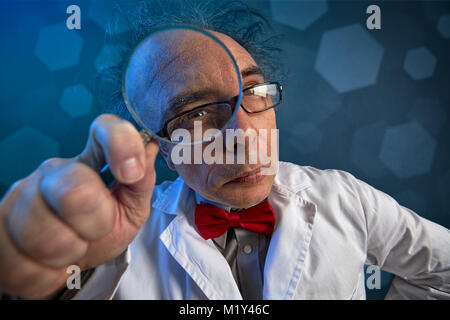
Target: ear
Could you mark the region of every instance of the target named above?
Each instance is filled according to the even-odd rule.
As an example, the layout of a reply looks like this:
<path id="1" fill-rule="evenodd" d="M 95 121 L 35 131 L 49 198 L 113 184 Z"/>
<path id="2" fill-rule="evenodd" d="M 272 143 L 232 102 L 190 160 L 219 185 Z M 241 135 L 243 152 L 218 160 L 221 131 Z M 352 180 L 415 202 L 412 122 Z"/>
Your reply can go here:
<path id="1" fill-rule="evenodd" d="M 159 150 L 161 154 L 165 160 L 168 166 L 172 171 L 176 171 L 175 166 L 172 161 L 170 155 L 171 148 L 168 143 L 163 142 L 159 141 L 160 150 L 159 148 Z"/>

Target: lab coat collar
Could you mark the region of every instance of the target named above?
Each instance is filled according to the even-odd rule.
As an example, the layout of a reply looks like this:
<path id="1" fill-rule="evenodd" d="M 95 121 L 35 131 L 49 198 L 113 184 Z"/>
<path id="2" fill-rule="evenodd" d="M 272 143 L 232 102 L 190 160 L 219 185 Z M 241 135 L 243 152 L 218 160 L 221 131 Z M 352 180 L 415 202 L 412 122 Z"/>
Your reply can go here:
<path id="1" fill-rule="evenodd" d="M 308 251 L 313 229 L 313 224 L 316 211 L 316 205 L 300 197 L 299 192 L 311 186 L 311 181 L 299 166 L 287 163 L 280 162 L 280 167 L 269 196 L 269 201 L 274 209 L 276 217 L 275 229 L 268 250 L 264 271 L 264 280 L 263 299 L 292 299 L 299 284 L 303 265 Z M 242 299 L 242 298 L 227 261 L 217 249 L 211 239 L 205 240 L 200 236 L 194 223 L 195 192 L 186 185 L 181 178 L 177 178 L 153 203 L 153 207 L 169 214 L 178 215 L 161 234 L 160 239 L 174 258 L 185 270 L 209 299 Z"/>
<path id="2" fill-rule="evenodd" d="M 315 204 L 302 198 L 300 195 L 301 191 L 312 186 L 310 178 L 306 174 L 299 166 L 288 163 L 280 163 L 280 169 L 277 175 L 269 197 L 269 201 L 273 208 L 276 218 L 275 230 L 272 236 L 265 262 L 264 273 L 264 280 L 263 299 L 277 299 L 286 300 L 293 299 L 299 285 L 304 263 L 308 252 L 313 230 L 314 219 L 316 214 L 317 208 Z"/>
<path id="3" fill-rule="evenodd" d="M 225 258 L 214 245 L 212 239 L 204 240 L 198 232 L 194 222 L 195 201 L 195 192 L 185 184 L 181 178 L 178 178 L 152 203 L 153 208 L 163 211 L 167 214 L 176 215 L 176 217 L 160 235 L 160 239 L 173 257 L 184 269 L 208 298 L 214 300 L 232 299 L 236 300 L 242 298 L 229 266 Z"/>
<path id="4" fill-rule="evenodd" d="M 169 185 L 169 186 L 162 194 L 158 196 L 152 204 L 152 207 L 163 212 L 167 214 L 176 215 L 186 212 L 190 212 L 189 209 L 192 209 L 192 206 L 195 205 L 195 192 L 188 186 L 184 182 L 181 177 L 179 177 Z"/>

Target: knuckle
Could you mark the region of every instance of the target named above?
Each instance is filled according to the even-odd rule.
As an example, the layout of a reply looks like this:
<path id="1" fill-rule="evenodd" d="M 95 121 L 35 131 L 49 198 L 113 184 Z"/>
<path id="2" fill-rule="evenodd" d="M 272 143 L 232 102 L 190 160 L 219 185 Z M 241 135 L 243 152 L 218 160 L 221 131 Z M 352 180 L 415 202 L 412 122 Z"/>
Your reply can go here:
<path id="1" fill-rule="evenodd" d="M 54 170 L 43 176 L 40 182 L 39 188 L 47 201 L 52 205 L 56 205 L 58 209 L 68 201 L 70 202 L 72 198 L 77 195 L 72 195 L 71 189 L 75 188 L 80 189 L 79 185 L 90 183 L 90 179 L 86 177 L 86 170 L 87 166 L 81 163 L 75 162 L 68 162 L 67 164 L 59 168 L 59 170 Z M 67 199 L 68 195 L 70 199 Z M 77 206 L 77 203 L 73 204 Z"/>
<path id="2" fill-rule="evenodd" d="M 61 158 L 50 158 L 41 163 L 38 169 L 41 171 L 46 172 L 50 170 L 58 167 L 62 164 L 63 164 L 65 160 Z"/>
<path id="3" fill-rule="evenodd" d="M 8 189 L 4 197 L 0 199 L 2 201 L 8 197 L 13 197 L 16 199 L 21 197 L 23 191 L 27 189 L 27 187 L 32 185 L 39 182 L 35 178 L 40 176 L 40 174 L 47 174 L 51 170 L 58 168 L 68 160 L 60 158 L 49 158 L 40 164 L 38 168 L 32 173 L 28 176 L 14 182 Z"/>
<path id="4" fill-rule="evenodd" d="M 21 179 L 16 181 L 10 186 L 10 190 L 20 190 L 24 188 L 27 183 L 28 182 L 24 179 Z"/>
<path id="5" fill-rule="evenodd" d="M 76 210 L 80 212 L 85 212 L 89 211 L 93 209 L 97 206 L 99 201 L 97 184 L 95 184 L 89 181 L 82 181 L 77 183 L 63 192 L 60 199 L 60 206 L 62 211 L 72 212 L 72 211 Z"/>
<path id="6" fill-rule="evenodd" d="M 122 149 L 125 144 L 129 148 L 133 148 L 143 143 L 137 130 L 132 123 L 117 116 L 109 114 L 103 114 L 94 121 L 91 130 L 91 136 L 105 148 L 106 147 L 110 152 L 115 153 Z"/>
<path id="7" fill-rule="evenodd" d="M 31 181 L 32 181 L 31 176 L 29 176 L 22 179 L 15 181 L 8 189 L 3 198 L 0 199 L 0 206 L 8 199 L 15 201 L 13 202 L 18 202 L 19 200 L 23 195 L 24 190 L 30 185 Z"/>
<path id="8" fill-rule="evenodd" d="M 70 225 L 85 239 L 90 240 L 94 240 L 109 232 L 113 227 L 115 223 L 115 219 L 114 208 L 102 189 L 98 184 L 88 180 L 85 180 L 79 183 L 65 191 L 60 200 L 60 214 L 65 221 Z"/>
<path id="9" fill-rule="evenodd" d="M 25 189 L 28 183 L 28 179 L 22 179 L 15 181 L 9 188 L 5 195 L 4 199 L 5 199 L 9 196 L 20 193 L 21 191 Z M 2 201 L 3 203 L 3 198 Z"/>
<path id="10" fill-rule="evenodd" d="M 141 151 L 143 152 L 143 145 L 141 148 L 142 142 L 138 132 L 132 125 L 128 123 L 120 126 L 120 129 L 118 126 L 117 130 L 111 131 L 108 140 L 108 147 L 111 153 L 115 153 L 116 154 L 124 150 L 125 145 L 128 154 L 129 150 L 134 153 Z"/>
<path id="11" fill-rule="evenodd" d="M 116 121 L 121 118 L 117 116 L 117 115 L 105 113 L 98 116 L 93 120 L 92 125 L 91 127 L 93 128 L 104 125 L 104 124 L 112 121 Z"/>
<path id="12" fill-rule="evenodd" d="M 126 121 L 122 119 L 116 115 L 112 114 L 102 114 L 93 120 L 93 121 L 90 128 L 91 134 L 94 134 L 100 131 L 103 131 L 118 123 Z"/>

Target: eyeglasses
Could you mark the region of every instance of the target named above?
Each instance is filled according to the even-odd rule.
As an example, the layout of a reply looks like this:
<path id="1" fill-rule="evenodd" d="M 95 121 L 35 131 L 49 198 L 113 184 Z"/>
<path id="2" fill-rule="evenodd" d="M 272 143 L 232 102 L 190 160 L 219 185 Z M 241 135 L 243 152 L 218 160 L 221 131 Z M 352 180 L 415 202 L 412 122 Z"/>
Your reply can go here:
<path id="1" fill-rule="evenodd" d="M 193 134 L 195 122 L 200 121 L 203 130 L 224 128 L 233 115 L 237 104 L 238 95 L 227 101 L 208 103 L 180 113 L 166 121 L 163 128 L 159 134 L 170 139 L 172 133 L 178 129 L 185 129 Z M 257 113 L 265 111 L 275 107 L 281 103 L 282 97 L 282 86 L 277 82 L 268 82 L 249 87 L 243 90 L 240 107 L 248 113 Z"/>

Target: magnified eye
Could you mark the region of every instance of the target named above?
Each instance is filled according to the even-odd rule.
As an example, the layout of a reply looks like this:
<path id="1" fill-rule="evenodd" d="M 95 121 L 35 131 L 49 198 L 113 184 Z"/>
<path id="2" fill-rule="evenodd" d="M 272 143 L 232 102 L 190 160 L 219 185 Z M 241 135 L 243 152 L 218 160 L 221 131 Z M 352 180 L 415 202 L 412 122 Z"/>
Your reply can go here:
<path id="1" fill-rule="evenodd" d="M 203 109 L 199 110 L 197 110 L 193 112 L 186 115 L 186 119 L 189 120 L 197 119 L 206 116 L 208 114 L 207 110 Z"/>

